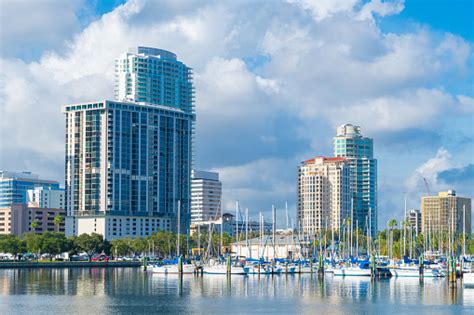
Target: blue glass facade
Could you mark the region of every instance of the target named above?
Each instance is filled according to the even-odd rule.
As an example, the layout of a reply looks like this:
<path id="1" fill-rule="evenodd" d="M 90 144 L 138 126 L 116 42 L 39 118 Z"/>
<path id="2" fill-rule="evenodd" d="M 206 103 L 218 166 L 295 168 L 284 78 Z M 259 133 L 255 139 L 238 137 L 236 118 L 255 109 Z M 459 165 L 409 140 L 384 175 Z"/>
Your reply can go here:
<path id="1" fill-rule="evenodd" d="M 350 163 L 351 174 L 350 176 L 352 196 L 353 196 L 354 222 L 358 221 L 360 228 L 365 232 L 370 222 L 371 232 L 373 238 L 376 234 L 377 230 L 377 161 L 373 156 L 373 139 L 361 136 L 360 127 L 347 124 L 339 127 L 337 134 L 334 140 L 334 153 L 336 157 L 343 157 L 348 159 Z"/>
<path id="2" fill-rule="evenodd" d="M 5 175 L 5 176 L 0 177 L 0 208 L 7 207 L 11 206 L 14 203 L 19 203 L 26 204 L 28 200 L 27 199 L 27 190 L 32 189 L 37 187 L 41 187 L 53 189 L 59 189 L 59 183 L 57 182 L 45 180 L 29 178 L 22 178 L 20 173 L 15 173 L 19 175 L 9 176 Z"/>

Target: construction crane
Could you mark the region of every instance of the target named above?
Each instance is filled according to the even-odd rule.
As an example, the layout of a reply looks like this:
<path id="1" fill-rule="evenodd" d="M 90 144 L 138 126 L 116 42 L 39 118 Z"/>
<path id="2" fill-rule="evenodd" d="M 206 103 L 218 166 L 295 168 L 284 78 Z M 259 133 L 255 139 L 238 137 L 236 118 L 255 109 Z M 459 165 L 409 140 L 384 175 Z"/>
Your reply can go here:
<path id="1" fill-rule="evenodd" d="M 428 181 L 424 176 L 423 179 L 426 191 L 428 196 L 430 196 L 431 195 L 429 187 Z"/>

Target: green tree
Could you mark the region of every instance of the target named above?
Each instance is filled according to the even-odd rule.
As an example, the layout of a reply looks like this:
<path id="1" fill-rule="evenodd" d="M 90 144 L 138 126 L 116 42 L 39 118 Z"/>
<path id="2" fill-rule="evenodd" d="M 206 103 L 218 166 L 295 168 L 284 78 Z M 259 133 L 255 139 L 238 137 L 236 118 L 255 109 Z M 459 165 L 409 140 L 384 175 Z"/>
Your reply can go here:
<path id="1" fill-rule="evenodd" d="M 139 237 L 134 239 L 131 241 L 131 247 L 135 255 L 142 255 L 147 251 L 148 247 L 148 242 L 143 238 Z"/>
<path id="2" fill-rule="evenodd" d="M 33 253 L 39 257 L 42 247 L 42 236 L 41 234 L 37 234 L 34 232 L 29 232 L 31 233 L 26 233 L 22 236 L 26 244 L 26 249 L 29 253 Z"/>
<path id="3" fill-rule="evenodd" d="M 39 223 L 37 221 L 33 221 L 30 226 L 32 231 L 35 233 L 39 226 Z"/>
<path id="4" fill-rule="evenodd" d="M 104 248 L 104 243 L 102 235 L 95 233 L 89 234 L 85 234 L 85 233 L 80 235 L 74 240 L 75 244 L 78 248 L 80 250 L 84 252 L 88 255 L 89 260 L 90 262 L 93 255 L 101 252 Z"/>
<path id="5" fill-rule="evenodd" d="M 131 241 L 132 240 L 124 238 L 126 239 L 114 239 L 111 241 L 112 251 L 113 255 L 118 256 L 125 256 L 130 255 L 131 251 L 132 253 Z"/>
<path id="6" fill-rule="evenodd" d="M 76 243 L 77 236 L 72 236 L 67 239 L 68 244 L 68 248 L 67 253 L 68 251 L 69 260 L 71 260 L 73 256 L 78 254 L 80 249 L 78 247 Z"/>
<path id="7" fill-rule="evenodd" d="M 0 252 L 9 253 L 13 255 L 15 259 L 17 259 L 19 254 L 24 252 L 26 248 L 24 242 L 18 236 L 12 235 L 3 235 L 0 239 Z"/>
<path id="8" fill-rule="evenodd" d="M 55 232 L 45 232 L 42 236 L 41 248 L 42 252 L 46 253 L 51 255 L 50 260 L 56 255 L 60 254 L 69 250 L 69 244 L 68 240 L 63 233 Z"/>
<path id="9" fill-rule="evenodd" d="M 391 219 L 388 223 L 389 229 L 390 229 L 389 233 L 390 235 L 389 250 L 388 248 L 389 256 L 392 257 L 393 257 L 393 252 L 394 234 L 394 227 L 396 227 L 398 223 L 397 222 L 395 219 Z"/>
<path id="10" fill-rule="evenodd" d="M 60 215 L 56 215 L 54 218 L 54 223 L 56 231 L 57 232 L 59 232 L 59 228 L 62 222 L 62 217 Z"/>

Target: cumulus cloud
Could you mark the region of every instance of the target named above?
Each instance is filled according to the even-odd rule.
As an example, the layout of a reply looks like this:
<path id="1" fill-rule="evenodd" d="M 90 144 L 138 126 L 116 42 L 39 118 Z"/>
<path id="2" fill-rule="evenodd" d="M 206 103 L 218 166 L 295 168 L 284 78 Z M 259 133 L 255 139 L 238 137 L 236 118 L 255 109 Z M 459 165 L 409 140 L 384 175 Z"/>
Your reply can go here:
<path id="1" fill-rule="evenodd" d="M 472 95 L 467 91 L 457 92 L 455 97 L 446 86 L 449 79 L 467 83 L 472 72 L 472 44 L 457 36 L 419 27 L 403 33 L 384 33 L 374 18 L 399 13 L 403 8 L 403 1 L 373 1 L 364 3 L 354 0 L 283 2 L 256 2 L 146 1 L 130 0 L 76 32 L 75 11 L 67 6 L 57 6 L 73 15 L 63 14 L 72 21 L 57 23 L 68 32 L 51 41 L 45 40 L 45 52 L 33 61 L 1 51 L 0 96 L 0 151 L 0 163 L 4 168 L 27 169 L 50 175 L 53 168 L 58 180 L 63 176 L 64 125 L 60 105 L 113 97 L 114 59 L 130 47 L 138 45 L 154 46 L 174 51 L 182 61 L 195 69 L 197 125 L 196 166 L 221 171 L 227 200 L 238 199 L 252 208 L 264 208 L 287 199 L 293 204 L 296 196 L 296 167 L 299 161 L 311 156 L 332 154 L 331 142 L 337 125 L 348 122 L 361 124 L 365 133 L 375 138 L 376 147 L 384 145 L 376 137 L 381 133 L 393 143 L 407 130 L 417 130 L 417 134 L 437 135 L 446 119 L 452 123 L 472 112 Z M 423 150 L 417 150 L 417 155 L 428 161 L 419 167 L 397 168 L 397 175 L 408 177 L 416 170 L 408 182 L 416 191 L 420 176 L 437 183 L 435 174 L 456 166 L 456 158 L 443 149 L 433 158 L 427 145 Z M 15 36 L 2 34 L 2 43 L 16 47 Z M 33 38 L 36 32 L 24 29 L 24 39 Z M 395 172 L 379 162 L 388 177 Z M 384 191 L 403 190 L 403 183 Z M 36 25 L 44 25 L 35 18 L 31 22 Z M 388 201 L 389 194 L 380 196 Z M 37 28 L 41 34 L 48 31 Z M 18 152 L 25 152 L 20 159 Z"/>
<path id="2" fill-rule="evenodd" d="M 441 147 L 438 150 L 435 156 L 429 159 L 417 168 L 415 170 L 406 182 L 406 186 L 409 191 L 415 192 L 419 192 L 424 190 L 424 179 L 426 179 L 428 183 L 430 190 L 433 192 L 439 191 L 446 188 L 443 184 L 438 181 L 438 173 L 451 169 L 453 166 L 452 155 L 446 149 Z"/>
<path id="3" fill-rule="evenodd" d="M 401 12 L 404 8 L 404 1 L 387 1 L 383 2 L 382 0 L 372 0 L 364 5 L 357 15 L 357 19 L 368 19 L 373 20 L 375 14 L 381 17 L 397 14 Z"/>
<path id="4" fill-rule="evenodd" d="M 353 7 L 359 0 L 311 0 L 295 1 L 291 0 L 287 2 L 297 5 L 306 10 L 310 11 L 314 17 L 315 21 L 320 21 L 327 18 L 331 17 L 335 14 L 343 12 L 352 12 Z"/>

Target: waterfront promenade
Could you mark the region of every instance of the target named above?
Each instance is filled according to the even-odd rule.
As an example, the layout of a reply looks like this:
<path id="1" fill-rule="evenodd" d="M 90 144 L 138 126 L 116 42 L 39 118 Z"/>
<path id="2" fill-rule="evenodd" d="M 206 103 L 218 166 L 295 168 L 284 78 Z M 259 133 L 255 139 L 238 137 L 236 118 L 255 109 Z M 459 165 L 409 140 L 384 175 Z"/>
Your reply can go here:
<path id="1" fill-rule="evenodd" d="M 140 267 L 141 263 L 137 261 L 110 261 L 106 262 L 102 261 L 98 262 L 78 261 L 64 261 L 60 262 L 56 261 L 49 262 L 45 261 L 38 262 L 0 262 L 0 269 L 11 269 L 34 268 L 89 268 L 93 267 L 106 268 L 131 267 Z"/>

